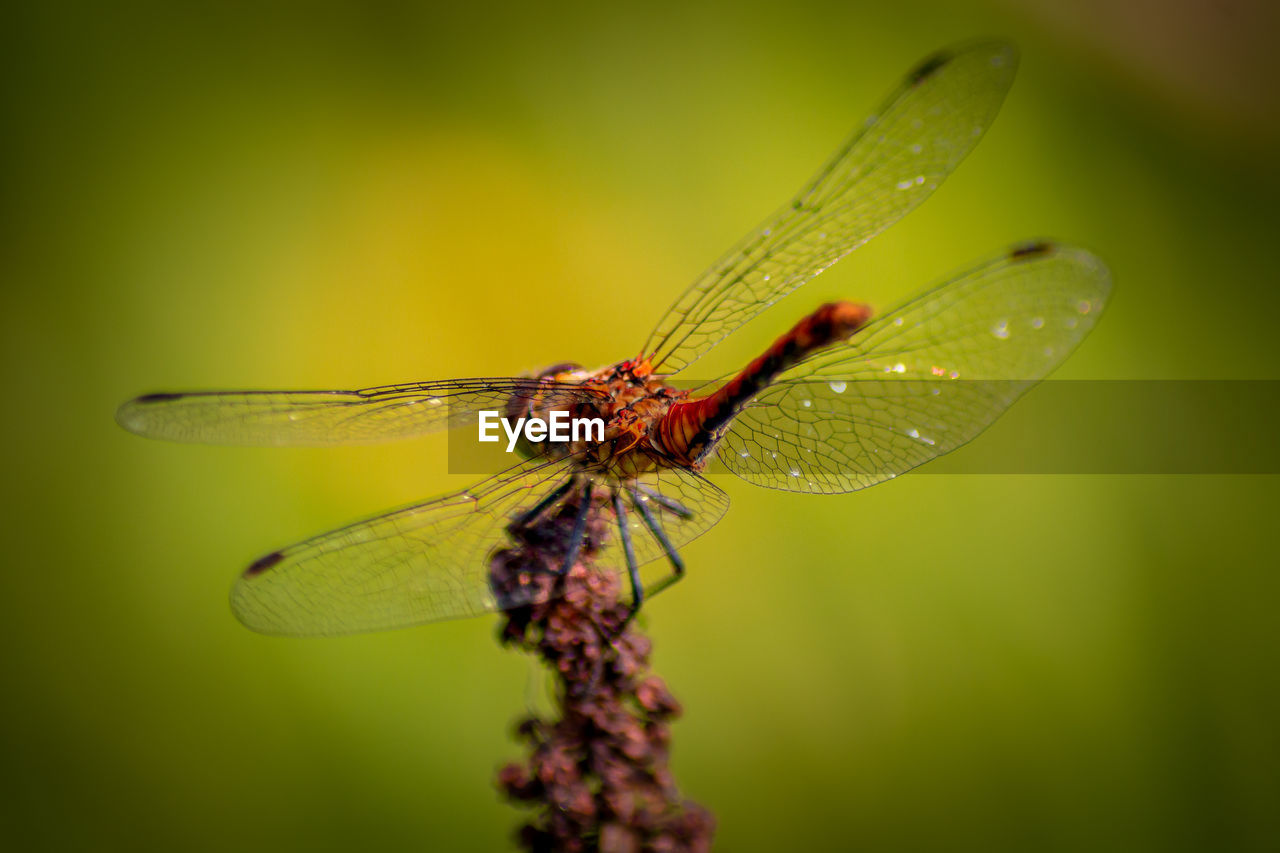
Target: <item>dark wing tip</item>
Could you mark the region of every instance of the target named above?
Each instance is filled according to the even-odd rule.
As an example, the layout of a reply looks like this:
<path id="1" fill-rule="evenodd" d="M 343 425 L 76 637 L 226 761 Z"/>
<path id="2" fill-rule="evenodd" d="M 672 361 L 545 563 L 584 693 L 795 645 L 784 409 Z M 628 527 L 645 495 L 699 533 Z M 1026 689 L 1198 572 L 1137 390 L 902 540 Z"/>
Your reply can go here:
<path id="1" fill-rule="evenodd" d="M 1014 247 L 1009 254 L 1009 260 L 1019 262 L 1049 255 L 1056 250 L 1055 244 L 1046 240 L 1039 240 L 1026 243 Z"/>
<path id="2" fill-rule="evenodd" d="M 152 419 L 149 413 L 145 411 L 147 407 L 153 404 L 172 402 L 189 396 L 181 393 L 154 393 L 137 397 L 121 405 L 117 410 L 115 416 L 116 422 L 127 431 L 141 435 L 150 435 L 149 425 Z"/>
<path id="3" fill-rule="evenodd" d="M 281 562 L 285 558 L 283 552 L 278 551 L 265 555 L 257 560 L 244 570 L 242 577 L 247 579 L 260 575 Z"/>
<path id="4" fill-rule="evenodd" d="M 983 39 L 965 43 L 938 51 L 921 61 L 907 76 L 908 85 L 915 86 L 935 75 L 944 67 L 963 54 L 978 52 L 990 53 L 989 62 L 993 67 L 1015 69 L 1018 58 L 1018 52 L 1014 43 L 1001 39 Z"/>
<path id="5" fill-rule="evenodd" d="M 907 78 L 911 85 L 917 85 L 933 75 L 955 57 L 954 51 L 947 49 L 933 54 L 924 59 L 908 73 Z"/>

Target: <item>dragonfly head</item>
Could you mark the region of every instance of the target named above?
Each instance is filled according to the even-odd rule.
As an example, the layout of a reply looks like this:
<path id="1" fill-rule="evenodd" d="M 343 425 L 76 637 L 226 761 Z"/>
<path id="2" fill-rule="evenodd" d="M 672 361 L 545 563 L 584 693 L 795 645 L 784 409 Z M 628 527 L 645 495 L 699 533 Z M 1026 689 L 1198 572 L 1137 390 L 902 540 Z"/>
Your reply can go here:
<path id="1" fill-rule="evenodd" d="M 571 378 L 564 375 L 567 374 L 572 374 L 582 370 L 582 365 L 572 362 L 561 362 L 546 368 L 538 373 L 536 378 L 540 380 L 551 381 L 557 381 Z"/>

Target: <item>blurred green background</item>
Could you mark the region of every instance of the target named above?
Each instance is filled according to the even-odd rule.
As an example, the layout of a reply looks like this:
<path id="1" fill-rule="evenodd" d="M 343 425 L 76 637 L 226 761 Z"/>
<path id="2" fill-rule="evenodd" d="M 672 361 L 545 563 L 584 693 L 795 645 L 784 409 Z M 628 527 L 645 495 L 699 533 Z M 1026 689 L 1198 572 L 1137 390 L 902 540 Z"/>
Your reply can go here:
<path id="1" fill-rule="evenodd" d="M 1275 339 L 1280 127 L 1270 10 L 1231 3 L 902 3 L 571 4 L 28 4 L 10 11 L 4 30 L 3 286 L 4 470 L 2 845 L 15 850 L 505 850 L 522 815 L 497 800 L 494 770 L 517 753 L 509 727 L 539 690 L 527 661 L 496 647 L 493 618 L 331 641 L 289 641 L 252 635 L 231 618 L 226 595 L 239 567 L 268 550 L 374 511 L 466 485 L 445 473 L 445 438 L 335 451 L 232 449 L 147 443 L 114 426 L 114 407 L 142 391 L 223 387 L 333 387 L 519 372 L 570 358 L 592 366 L 629 356 L 685 283 L 801 184 L 918 58 L 957 39 L 1006 34 L 1022 47 L 1022 70 L 1001 116 L 975 153 L 921 209 L 721 347 L 727 367 L 823 300 L 852 297 L 883 306 L 1016 240 L 1043 235 L 1090 247 L 1112 265 L 1118 288 L 1103 323 L 1057 376 L 1077 378 L 1279 378 Z M 691 576 L 645 609 L 659 670 L 685 705 L 672 756 L 683 789 L 718 815 L 718 849 L 1271 850 L 1280 842 L 1280 588 L 1274 554 L 1277 484 L 1271 477 L 911 476 L 856 495 L 827 498 L 776 493 L 725 480 L 735 504 L 719 527 L 684 550 Z M 1079 441 L 1078 425 L 1064 419 L 1043 442 Z"/>

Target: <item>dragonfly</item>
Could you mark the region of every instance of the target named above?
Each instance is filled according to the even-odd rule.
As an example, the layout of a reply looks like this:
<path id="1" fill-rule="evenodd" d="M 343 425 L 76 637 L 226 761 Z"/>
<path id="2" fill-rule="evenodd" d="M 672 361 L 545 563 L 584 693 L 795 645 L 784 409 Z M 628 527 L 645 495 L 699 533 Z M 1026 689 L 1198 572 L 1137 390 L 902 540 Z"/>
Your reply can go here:
<path id="1" fill-rule="evenodd" d="M 609 532 L 594 555 L 596 566 L 624 577 L 631 608 L 685 575 L 680 549 L 722 519 L 730 499 L 707 475 L 711 461 L 751 483 L 780 490 L 828 494 L 855 491 L 890 479 L 968 443 L 1063 361 L 1094 327 L 1110 294 L 1107 266 L 1086 250 L 1044 241 L 1020 244 L 935 285 L 880 316 L 854 302 L 830 302 L 807 316 L 737 374 L 695 387 L 682 387 L 678 375 L 738 327 L 875 236 L 924 201 L 973 149 L 1001 108 L 1019 59 L 1012 44 L 990 39 L 942 51 L 920 62 L 795 197 L 721 257 L 676 300 L 632 359 L 592 370 L 565 363 L 528 376 L 442 380 L 347 390 L 152 393 L 129 401 L 116 414 L 124 429 L 151 438 L 230 445 L 320 446 L 402 439 L 475 423 L 482 410 L 541 417 L 557 411 L 602 418 L 605 434 L 566 443 L 523 439 L 519 463 L 466 489 L 383 513 L 271 552 L 245 568 L 232 593 L 233 612 L 250 629 L 284 636 L 336 635 L 404 627 L 504 610 L 529 602 L 492 584 L 485 560 L 512 541 L 513 531 L 554 513 L 572 512 L 576 520 L 561 572 L 576 560 L 589 514 L 607 518 Z"/>

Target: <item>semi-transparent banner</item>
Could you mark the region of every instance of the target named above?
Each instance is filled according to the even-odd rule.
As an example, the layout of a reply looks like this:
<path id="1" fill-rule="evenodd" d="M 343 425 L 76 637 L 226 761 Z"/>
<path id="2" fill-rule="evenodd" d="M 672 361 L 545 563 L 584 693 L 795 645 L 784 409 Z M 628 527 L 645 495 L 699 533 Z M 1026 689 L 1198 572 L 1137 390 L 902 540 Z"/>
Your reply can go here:
<path id="1" fill-rule="evenodd" d="M 949 380 L 915 382 L 886 380 L 866 382 L 800 383 L 784 387 L 772 386 L 730 425 L 704 473 L 722 475 L 747 463 L 785 468 L 790 458 L 832 474 L 858 475 L 885 465 L 935 474 L 1280 474 L 1280 380 L 1052 380 L 1039 383 Z M 481 441 L 482 412 L 450 411 L 449 473 L 484 475 L 500 472 L 523 459 L 510 437 L 516 421 L 498 422 L 508 411 L 498 410 L 482 417 L 490 441 Z M 695 381 L 682 387 L 702 389 Z M 560 432 L 571 437 L 569 423 Z"/>

